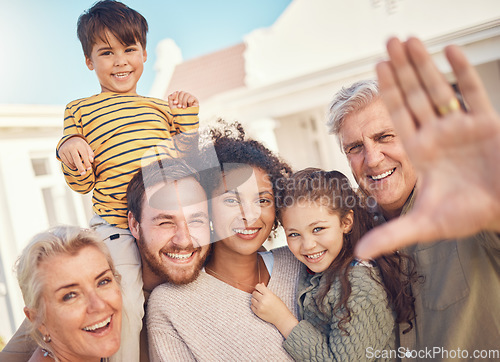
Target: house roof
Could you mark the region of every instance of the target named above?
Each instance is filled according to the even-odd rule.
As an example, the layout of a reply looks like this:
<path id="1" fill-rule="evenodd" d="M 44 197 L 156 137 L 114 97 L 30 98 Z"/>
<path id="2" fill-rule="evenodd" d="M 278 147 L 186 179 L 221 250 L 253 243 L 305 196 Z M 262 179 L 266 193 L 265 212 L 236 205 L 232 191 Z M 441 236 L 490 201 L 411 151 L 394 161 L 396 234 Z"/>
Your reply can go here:
<path id="1" fill-rule="evenodd" d="M 163 99 L 167 99 L 169 94 L 177 90 L 181 90 L 189 92 L 196 96 L 200 101 L 211 97 L 217 94 L 245 86 L 245 66 L 244 53 L 246 46 L 243 42 L 239 44 L 193 59 L 183 62 L 177 65 L 172 76 Z"/>

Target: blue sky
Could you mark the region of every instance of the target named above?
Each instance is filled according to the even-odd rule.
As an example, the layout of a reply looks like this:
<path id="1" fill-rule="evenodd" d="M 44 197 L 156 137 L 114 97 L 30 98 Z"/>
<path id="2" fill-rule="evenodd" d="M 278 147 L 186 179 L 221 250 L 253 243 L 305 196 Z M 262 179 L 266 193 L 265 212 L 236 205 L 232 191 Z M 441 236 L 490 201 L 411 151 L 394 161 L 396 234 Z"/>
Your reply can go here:
<path id="1" fill-rule="evenodd" d="M 81 47 L 76 35 L 76 23 L 79 15 L 94 4 L 95 0 L 0 0 L 0 29 L 2 36 L 0 58 L 0 104 L 47 104 L 64 105 L 74 99 L 99 93 L 100 89 L 96 76 L 86 68 Z M 272 25 L 286 7 L 290 4 L 291 0 L 122 0 L 125 4 L 138 11 L 146 18 L 149 24 L 148 43 L 148 60 L 137 90 L 139 94 L 147 95 L 153 82 L 154 74 L 153 66 L 156 60 L 155 49 L 158 42 L 165 38 L 173 38 L 181 50 L 185 60 L 236 44 L 243 40 L 243 36 L 255 29 Z"/>

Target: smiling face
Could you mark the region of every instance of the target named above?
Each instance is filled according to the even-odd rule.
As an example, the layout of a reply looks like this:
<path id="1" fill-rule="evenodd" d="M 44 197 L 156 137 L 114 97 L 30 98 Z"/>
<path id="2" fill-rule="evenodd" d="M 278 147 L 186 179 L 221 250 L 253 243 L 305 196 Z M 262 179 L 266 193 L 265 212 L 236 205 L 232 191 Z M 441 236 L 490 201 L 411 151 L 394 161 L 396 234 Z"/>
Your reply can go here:
<path id="1" fill-rule="evenodd" d="M 341 221 L 337 213 L 332 212 L 329 207 L 316 203 L 302 202 L 286 208 L 282 212 L 282 221 L 287 239 L 288 246 L 297 259 L 303 263 L 312 271 L 318 273 L 326 270 L 338 256 L 343 246 L 344 234 L 351 230 L 353 223 L 353 214 L 351 210 Z"/>
<path id="2" fill-rule="evenodd" d="M 212 218 L 217 242 L 213 247 L 218 248 L 223 248 L 246 255 L 255 253 L 267 239 L 273 227 L 275 216 L 274 196 L 272 184 L 267 174 L 261 168 L 253 168 L 249 178 L 240 184 L 231 181 L 235 179 L 241 179 L 240 174 L 248 171 L 236 169 L 225 173 L 223 183 L 216 188 L 212 196 L 211 207 Z M 225 187 L 235 183 L 238 187 Z"/>
<path id="3" fill-rule="evenodd" d="M 90 58 L 86 58 L 86 63 L 88 68 L 95 71 L 101 86 L 101 92 L 128 93 L 135 94 L 137 83 L 142 75 L 144 64 L 147 58 L 146 51 L 139 42 L 129 45 L 123 45 L 111 32 L 106 32 L 105 37 L 109 42 L 106 42 L 99 38 L 93 46 Z"/>
<path id="4" fill-rule="evenodd" d="M 367 195 L 373 196 L 382 209 L 386 217 L 390 218 L 398 216 L 416 183 L 417 175 L 395 131 L 387 109 L 381 100 L 377 100 L 360 111 L 351 114 L 346 117 L 339 133 L 341 145 L 347 157 L 353 174 L 358 184 Z"/>
<path id="5" fill-rule="evenodd" d="M 186 284 L 196 279 L 208 254 L 210 246 L 210 236 L 207 201 L 204 190 L 194 178 L 186 178 L 178 181 L 156 185 L 147 189 L 142 211 L 141 220 L 137 221 L 129 213 L 129 226 L 132 233 L 137 240 L 144 266 L 163 280 L 176 284 Z"/>
<path id="6" fill-rule="evenodd" d="M 105 256 L 97 248 L 89 246 L 82 249 L 75 255 L 58 254 L 43 261 L 39 267 L 43 284 L 42 296 L 45 307 L 45 320 L 39 328 L 42 335 L 50 335 L 51 339 L 50 345 L 56 355 L 72 361 L 98 361 L 102 357 L 108 357 L 117 351 L 120 345 L 122 299 L 119 286 L 113 275 Z"/>

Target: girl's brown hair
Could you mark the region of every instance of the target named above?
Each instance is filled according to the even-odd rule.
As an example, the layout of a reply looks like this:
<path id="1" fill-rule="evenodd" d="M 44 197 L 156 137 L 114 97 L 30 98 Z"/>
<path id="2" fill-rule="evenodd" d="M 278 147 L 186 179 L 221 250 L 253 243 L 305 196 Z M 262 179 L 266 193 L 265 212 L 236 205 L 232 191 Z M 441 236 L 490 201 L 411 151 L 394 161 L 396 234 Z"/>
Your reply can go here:
<path id="1" fill-rule="evenodd" d="M 347 303 L 351 293 L 351 285 L 349 279 L 349 273 L 354 261 L 354 248 L 363 235 L 374 226 L 373 218 L 368 211 L 366 204 L 368 200 L 359 196 L 352 188 L 349 181 L 345 175 L 337 171 L 328 172 L 315 168 L 308 168 L 294 173 L 290 178 L 282 178 L 278 188 L 277 203 L 277 214 L 281 223 L 283 211 L 302 200 L 312 204 L 326 206 L 342 220 L 349 212 L 353 211 L 353 226 L 350 232 L 345 234 L 342 249 L 337 257 L 324 273 L 322 278 L 327 278 L 315 298 L 318 306 L 322 306 L 325 298 L 333 282 L 338 278 L 341 286 L 341 297 L 334 307 L 333 313 L 340 318 L 338 326 L 344 333 L 348 333 L 345 327 L 351 320 L 351 312 Z M 418 279 L 413 258 L 401 253 L 395 253 L 377 258 L 375 262 L 380 271 L 382 279 L 382 285 L 386 291 L 389 302 L 397 315 L 396 323 L 408 322 L 409 326 L 404 332 L 405 333 L 413 328 L 412 321 L 415 317 L 414 298 L 410 293 L 410 284 Z"/>

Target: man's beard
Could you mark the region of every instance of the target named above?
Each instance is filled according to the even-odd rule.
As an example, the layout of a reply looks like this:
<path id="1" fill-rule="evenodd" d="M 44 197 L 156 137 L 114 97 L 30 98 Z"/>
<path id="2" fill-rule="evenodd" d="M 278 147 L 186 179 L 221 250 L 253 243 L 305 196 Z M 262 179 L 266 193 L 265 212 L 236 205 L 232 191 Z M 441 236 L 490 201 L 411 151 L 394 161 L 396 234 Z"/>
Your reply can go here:
<path id="1" fill-rule="evenodd" d="M 178 285 L 188 284 L 196 280 L 211 250 L 206 251 L 205 255 L 187 268 L 180 267 L 177 271 L 173 270 L 175 265 L 168 268 L 161 263 L 161 256 L 150 251 L 147 246 L 147 242 L 144 237 L 141 229 L 139 226 L 139 238 L 137 241 L 138 247 L 142 258 L 154 274 L 162 279 L 162 281 Z M 184 250 L 194 250 L 197 252 L 201 253 L 202 249 L 200 248 L 196 248 L 192 249 L 177 249 L 167 251 L 174 253 Z M 184 272 L 179 273 L 179 269 Z"/>

